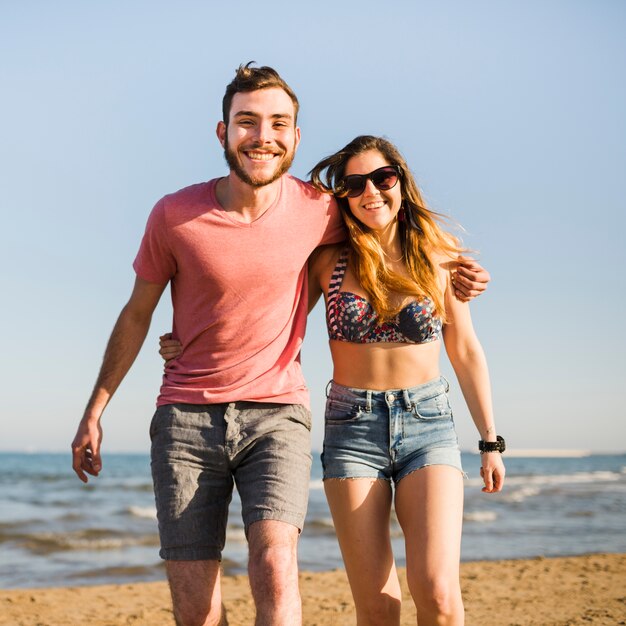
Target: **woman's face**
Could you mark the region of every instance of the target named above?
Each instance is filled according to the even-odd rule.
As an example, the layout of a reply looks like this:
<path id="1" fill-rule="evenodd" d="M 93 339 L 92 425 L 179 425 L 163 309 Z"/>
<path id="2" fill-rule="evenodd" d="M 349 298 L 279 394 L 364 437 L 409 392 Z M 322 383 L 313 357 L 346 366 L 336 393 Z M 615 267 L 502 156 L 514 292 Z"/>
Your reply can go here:
<path id="1" fill-rule="evenodd" d="M 367 179 L 362 193 L 354 197 L 347 197 L 350 210 L 354 217 L 370 228 L 377 231 L 383 231 L 395 222 L 402 202 L 401 185 L 398 176 L 395 184 L 393 171 L 383 170 L 375 179 L 382 186 L 394 185 L 386 190 L 378 188 L 371 179 Z M 390 164 L 378 150 L 370 150 L 350 158 L 347 162 L 344 177 L 355 175 L 367 175 Z"/>

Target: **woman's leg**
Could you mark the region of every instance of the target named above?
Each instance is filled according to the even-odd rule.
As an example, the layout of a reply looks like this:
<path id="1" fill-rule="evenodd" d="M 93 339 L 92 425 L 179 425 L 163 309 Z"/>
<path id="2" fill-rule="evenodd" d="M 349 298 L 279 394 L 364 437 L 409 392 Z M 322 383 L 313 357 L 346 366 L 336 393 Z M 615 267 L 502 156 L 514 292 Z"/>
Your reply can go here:
<path id="1" fill-rule="evenodd" d="M 395 503 L 396 513 L 405 537 L 408 585 L 417 609 L 418 622 L 420 626 L 462 626 L 464 622 L 464 612 L 460 589 L 459 572 L 463 501 L 463 478 L 458 469 L 444 465 L 431 465 L 413 472 L 402 479 L 397 485 Z"/>
<path id="2" fill-rule="evenodd" d="M 385 480 L 362 478 L 349 479 L 328 479 L 323 482 L 352 592 L 357 614 L 357 626 L 400 625 L 401 592 L 392 552 L 389 529 L 392 492 L 389 482 Z"/>

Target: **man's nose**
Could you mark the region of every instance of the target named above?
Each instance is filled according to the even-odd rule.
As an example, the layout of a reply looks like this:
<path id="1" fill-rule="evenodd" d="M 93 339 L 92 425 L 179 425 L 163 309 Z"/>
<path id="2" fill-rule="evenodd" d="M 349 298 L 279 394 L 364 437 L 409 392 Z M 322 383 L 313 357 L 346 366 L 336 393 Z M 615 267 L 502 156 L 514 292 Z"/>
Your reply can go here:
<path id="1" fill-rule="evenodd" d="M 258 140 L 261 144 L 265 144 L 271 142 L 271 132 L 272 134 L 271 124 L 262 122 L 258 124 L 257 129 L 256 135 Z"/>

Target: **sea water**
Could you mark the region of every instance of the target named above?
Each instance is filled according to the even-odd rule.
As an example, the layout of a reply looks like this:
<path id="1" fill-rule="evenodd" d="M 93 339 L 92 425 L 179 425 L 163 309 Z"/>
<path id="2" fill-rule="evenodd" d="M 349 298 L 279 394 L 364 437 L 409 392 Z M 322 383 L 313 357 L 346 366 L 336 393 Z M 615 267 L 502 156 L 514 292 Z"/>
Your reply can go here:
<path id="1" fill-rule="evenodd" d="M 60 586 L 158 580 L 165 579 L 164 567 L 158 555 L 158 538 L 149 462 L 147 455 L 105 454 L 102 475 L 84 486 L 72 472 L 70 455 L 0 453 L 0 588 Z M 505 489 L 501 494 L 482 494 L 479 475 L 480 457 L 474 454 L 463 454 L 463 464 L 466 471 L 462 560 L 472 560 L 570 555 L 600 552 L 626 552 L 626 455 L 595 455 L 506 457 L 507 477 Z M 341 559 L 324 493 L 319 455 L 314 455 L 307 521 L 299 544 L 300 569 L 318 571 L 342 567 Z M 223 565 L 226 574 L 245 573 L 247 557 L 246 539 L 240 516 L 240 503 L 235 493 L 231 507 Z M 392 516 L 391 532 L 398 565 L 404 565 L 402 532 Z"/>

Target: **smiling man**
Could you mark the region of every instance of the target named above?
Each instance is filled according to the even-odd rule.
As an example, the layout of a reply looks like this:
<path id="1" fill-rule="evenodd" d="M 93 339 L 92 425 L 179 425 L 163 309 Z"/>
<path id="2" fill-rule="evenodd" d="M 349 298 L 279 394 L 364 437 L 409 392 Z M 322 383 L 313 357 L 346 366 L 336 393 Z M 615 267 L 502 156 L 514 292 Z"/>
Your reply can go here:
<path id="1" fill-rule="evenodd" d="M 223 99 L 223 119 L 216 131 L 230 169 L 228 176 L 188 187 L 161 199 L 152 210 L 134 266 L 136 277 L 134 289 L 115 326 L 106 350 L 103 365 L 72 445 L 74 469 L 83 482 L 102 471 L 100 418 L 107 404 L 131 366 L 145 339 L 153 312 L 166 285 L 170 282 L 174 313 L 173 336 L 182 343 L 182 354 L 168 363 L 150 428 L 152 464 L 162 555 L 165 560 L 177 625 L 226 625 L 220 594 L 220 565 L 234 480 L 241 498 L 244 523 L 249 544 L 249 578 L 257 610 L 256 625 L 301 625 L 296 543 L 306 512 L 311 457 L 309 396 L 300 368 L 300 352 L 305 330 L 307 310 L 306 259 L 317 246 L 342 240 L 344 232 L 334 198 L 287 174 L 301 137 L 297 125 L 298 99 L 273 68 L 240 66 Z M 484 286 L 469 282 L 467 288 L 482 290 Z"/>

